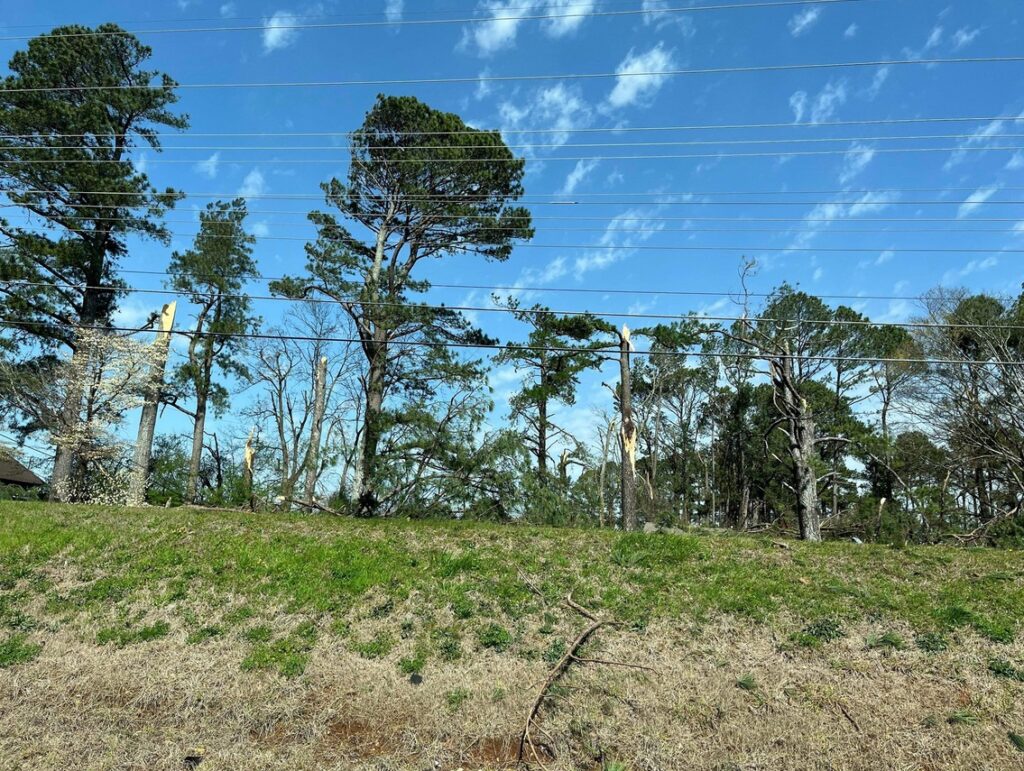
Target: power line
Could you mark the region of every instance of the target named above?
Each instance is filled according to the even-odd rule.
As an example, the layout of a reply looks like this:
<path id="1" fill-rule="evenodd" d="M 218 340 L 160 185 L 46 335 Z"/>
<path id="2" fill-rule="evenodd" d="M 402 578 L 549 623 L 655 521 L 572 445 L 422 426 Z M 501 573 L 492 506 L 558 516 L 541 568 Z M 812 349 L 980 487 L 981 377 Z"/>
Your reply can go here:
<path id="1" fill-rule="evenodd" d="M 647 228 L 615 227 L 615 233 L 657 234 L 662 233 L 766 233 L 783 234 L 812 232 L 827 235 L 836 233 L 882 235 L 892 234 L 967 233 L 987 233 L 995 235 L 1010 235 L 1016 233 L 1011 229 L 1001 228 L 830 228 L 826 230 L 816 227 L 757 228 L 704 228 L 698 227 L 682 228 L 660 227 Z M 115 217 L 97 217 L 86 215 L 62 218 L 62 219 L 93 222 L 113 221 L 118 222 L 127 221 L 131 218 Z M 279 227 L 313 227 L 314 223 L 307 221 L 292 222 L 282 221 L 260 221 L 260 225 Z M 557 232 L 583 232 L 602 233 L 607 232 L 607 227 L 575 227 L 557 226 Z M 195 224 L 195 220 L 163 220 L 160 224 Z M 503 231 L 508 228 L 494 227 L 478 227 L 475 231 Z M 276 214 L 295 214 L 305 216 L 304 212 L 292 212 L 280 211 Z M 30 213 L 18 215 L 25 219 L 30 219 L 36 215 Z M 272 212 L 249 212 L 253 215 Z M 205 210 L 194 209 L 198 214 Z"/>
<path id="2" fill-rule="evenodd" d="M 848 149 L 829 150 L 756 152 L 725 152 L 686 154 L 665 154 L 565 156 L 544 156 L 543 162 L 592 161 L 657 161 L 662 160 L 785 157 L 800 157 L 846 155 L 852 152 Z M 433 163 L 444 164 L 517 163 L 533 160 L 510 155 L 505 157 L 439 158 L 360 160 L 355 161 L 362 166 L 381 164 L 418 164 Z M 1013 152 L 1024 150 L 1024 146 L 963 146 L 957 147 L 926 147 L 874 148 L 870 151 L 875 154 L 952 152 Z M 337 158 L 299 159 L 233 159 L 232 163 L 256 166 L 277 165 L 345 164 L 351 161 L 346 156 Z M 132 159 L 99 159 L 45 159 L 7 160 L 8 165 L 69 165 L 105 163 L 132 164 Z M 170 159 L 158 157 L 147 159 L 147 164 L 196 165 L 197 159 Z"/>
<path id="3" fill-rule="evenodd" d="M 484 82 L 533 82 L 555 80 L 588 80 L 643 77 L 669 77 L 701 75 L 827 70 L 916 65 L 969 64 L 999 64 L 1024 62 L 1024 56 L 993 56 L 989 57 L 964 57 L 869 60 L 865 61 L 735 66 L 616 72 L 514 75 L 479 75 L 441 78 L 379 79 L 322 81 L 197 83 L 175 84 L 172 88 L 161 85 L 105 85 L 8 88 L 0 89 L 0 93 L 58 93 L 104 91 L 196 89 L 297 88 L 428 85 L 473 84 Z"/>
<path id="4" fill-rule="evenodd" d="M 1011 254 L 1024 253 L 1024 249 L 998 248 L 959 248 L 939 247 L 935 248 L 917 247 L 912 248 L 896 247 L 807 247 L 785 246 L 734 246 L 730 245 L 692 246 L 670 245 L 666 246 L 590 244 L 549 244 L 517 243 L 514 248 L 525 249 L 565 249 L 625 251 L 635 250 L 648 251 L 670 251 L 703 252 L 721 251 L 734 252 L 756 252 L 760 251 L 777 252 L 874 253 L 885 251 L 894 253 L 969 254 L 994 252 Z M 301 237 L 248 235 L 258 241 L 292 241 L 308 243 L 310 239 Z M 93 235 L 98 231 L 83 229 L 64 228 L 66 232 Z M 193 238 L 201 233 L 169 233 L 170 237 Z M 208 238 L 236 238 L 233 234 L 213 234 L 204 235 Z M 462 247 L 472 244 L 453 245 L 449 252 L 463 251 Z"/>
<path id="5" fill-rule="evenodd" d="M 421 303 L 417 302 L 373 301 L 350 297 L 340 300 L 332 298 L 296 298 L 279 295 L 254 295 L 247 293 L 224 293 L 217 295 L 225 299 L 331 305 L 351 304 L 364 307 L 401 308 L 456 311 L 467 313 L 521 313 L 529 315 L 574 316 L 590 316 L 608 318 L 680 321 L 773 323 L 820 326 L 839 326 L 880 328 L 889 327 L 916 329 L 969 329 L 1024 330 L 1024 324 L 977 324 L 958 322 L 929 322 L 925 321 L 885 322 L 866 319 L 825 319 L 759 316 L 734 316 L 700 313 L 681 314 L 550 309 L 546 308 L 522 308 L 512 309 L 495 305 L 483 306 Z M 86 286 L 80 284 L 19 281 L 0 281 L 0 283 L 18 286 L 71 289 L 81 292 L 91 289 L 107 290 L 111 287 Z M 169 296 L 176 297 L 192 297 L 192 292 L 168 289 L 147 289 L 127 287 L 116 290 L 120 293 Z"/>
<path id="6" fill-rule="evenodd" d="M 680 140 L 612 142 L 568 143 L 530 143 L 493 145 L 378 145 L 358 146 L 358 150 L 405 152 L 418 152 L 426 150 L 531 149 L 557 149 L 631 147 L 669 147 L 686 146 L 802 144 L 891 141 L 918 141 L 956 139 L 976 139 L 976 133 L 946 134 L 792 138 Z M 200 145 L 196 146 L 161 146 L 160 151 L 231 152 L 254 151 L 306 152 L 325 150 L 332 151 L 346 149 L 337 145 L 276 146 L 242 145 Z M 65 145 L 27 144 L 23 145 L 0 145 L 0 149 L 8 150 L 50 152 L 57 150 L 106 150 L 94 145 Z M 1018 139 L 1024 137 L 1021 133 L 999 133 L 999 139 Z M 871 153 L 875 148 L 864 147 L 847 150 L 852 153 Z M 50 139 L 50 135 L 42 135 L 41 139 Z M 564 130 L 568 134 L 573 130 Z"/>
<path id="7" fill-rule="evenodd" d="M 646 192 L 581 192 L 568 195 L 560 193 L 527 193 L 515 200 L 521 203 L 530 203 L 533 198 L 553 199 L 561 205 L 583 198 L 596 198 L 619 197 L 630 199 L 641 198 L 653 198 L 652 203 L 660 203 L 670 198 L 720 195 L 724 196 L 747 195 L 766 196 L 785 195 L 867 195 L 898 193 L 930 193 L 975 192 L 978 186 L 944 186 L 940 187 L 899 187 L 775 190 L 705 190 L 697 189 L 681 191 Z M 214 193 L 208 192 L 194 193 L 185 193 L 185 198 L 224 198 L 306 200 L 324 201 L 324 194 L 242 194 L 227 192 Z M 404 196 L 404 200 L 417 201 L 428 201 L 433 200 L 467 202 L 491 199 L 488 194 L 466 194 L 457 195 L 423 194 Z M 119 191 L 88 191 L 74 190 L 76 195 L 99 195 L 139 197 L 138 193 Z M 29 189 L 0 191 L 7 195 L 53 194 L 51 190 Z M 1024 191 L 1024 186 L 1004 185 L 999 190 L 1012 191 Z M 102 208 L 109 205 L 84 203 L 76 205 L 82 208 Z M 380 195 L 363 196 L 367 200 L 382 200 Z M 797 203 L 822 203 L 818 202 L 798 201 Z M 855 200 L 844 203 L 857 203 L 861 201 Z M 626 201 L 620 203 L 635 203 L 635 201 Z"/>
<path id="8" fill-rule="evenodd" d="M 1009 361 L 994 359 L 949 359 L 835 356 L 773 353 L 763 354 L 736 352 L 689 351 L 685 352 L 654 350 L 632 350 L 630 355 L 643 356 L 667 356 L 723 359 L 816 361 L 873 364 L 883 363 L 974 366 L 1024 366 L 1024 361 Z M 171 330 L 169 334 L 187 337 L 251 339 L 265 340 L 356 344 L 362 342 L 359 338 L 305 335 L 289 335 L 265 333 L 218 333 Z M 407 347 L 486 350 L 494 351 L 522 350 L 524 346 L 513 344 L 500 344 L 468 343 L 448 341 L 438 342 L 423 340 L 394 340 L 389 343 L 390 347 L 402 346 Z M 134 334 L 151 331 L 145 328 L 108 326 L 100 328 L 75 324 L 63 326 L 81 330 L 86 329 Z M 579 353 L 581 348 L 565 346 L 527 346 L 528 350 L 554 352 Z M 43 323 L 28 321 L 0 321 L 0 326 L 16 329 Z"/>
<path id="9" fill-rule="evenodd" d="M 284 30 L 301 30 L 360 29 L 382 27 L 429 26 L 505 22 L 512 21 L 516 22 L 608 17 L 623 17 L 651 14 L 651 9 L 630 9 L 622 10 L 574 12 L 504 16 L 450 18 L 444 19 L 406 19 L 308 23 L 277 23 L 271 24 L 200 27 L 185 27 L 108 31 L 95 31 L 48 34 L 37 36 L 28 35 L 0 37 L 0 41 L 35 40 L 56 40 L 72 38 L 118 37 L 132 35 L 257 31 L 263 32 L 267 29 Z M 738 9 L 823 5 L 840 3 L 863 2 L 863 0 L 780 0 L 775 2 L 736 3 L 702 6 L 656 8 L 658 14 L 675 14 Z"/>
<path id="10" fill-rule="evenodd" d="M 771 122 L 736 124 L 704 124 L 653 126 L 576 127 L 568 131 L 563 128 L 544 128 L 522 129 L 510 128 L 453 130 L 449 131 L 411 131 L 393 132 L 395 136 L 434 136 L 477 135 L 483 132 L 499 132 L 504 135 L 534 134 L 595 133 L 625 133 L 648 132 L 798 128 L 827 128 L 844 126 L 893 125 L 931 123 L 994 122 L 1023 122 L 1020 115 L 1003 116 L 952 116 L 824 121 L 816 122 Z M 152 136 L 161 137 L 267 137 L 351 137 L 359 135 L 360 131 L 330 132 L 189 132 L 158 132 Z M 126 138 L 128 134 L 108 133 L 53 133 L 45 135 L 51 138 L 82 138 L 87 137 Z M 34 138 L 39 134 L 0 134 L 0 139 Z"/>

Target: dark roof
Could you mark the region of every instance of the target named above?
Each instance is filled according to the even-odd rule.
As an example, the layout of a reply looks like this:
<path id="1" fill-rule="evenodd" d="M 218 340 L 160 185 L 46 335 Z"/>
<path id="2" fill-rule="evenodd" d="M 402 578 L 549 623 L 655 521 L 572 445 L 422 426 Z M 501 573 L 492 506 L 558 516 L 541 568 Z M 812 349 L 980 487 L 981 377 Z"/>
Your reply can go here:
<path id="1" fill-rule="evenodd" d="M 45 484 L 44 481 L 16 460 L 9 457 L 0 457 L 0 483 L 7 484 L 16 484 L 24 486 L 39 486 Z"/>

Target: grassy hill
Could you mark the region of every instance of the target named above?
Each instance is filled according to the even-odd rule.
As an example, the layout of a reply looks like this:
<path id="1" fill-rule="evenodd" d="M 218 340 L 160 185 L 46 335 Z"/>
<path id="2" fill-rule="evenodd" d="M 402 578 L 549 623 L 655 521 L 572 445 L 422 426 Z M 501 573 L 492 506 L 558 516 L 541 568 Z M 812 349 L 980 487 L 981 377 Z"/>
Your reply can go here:
<path id="1" fill-rule="evenodd" d="M 549 769 L 784 768 L 1010 768 L 1024 764 L 1024 556 L 1013 551 L 827 543 L 814 545 L 702 532 L 680 537 L 449 522 L 363 521 L 313 516 L 0 503 L 0 768 L 406 769 L 511 767 L 528 710 L 549 673 L 590 620 L 566 604 L 567 595 L 597 618 L 618 622 L 599 629 L 547 693 L 533 732 L 539 760 Z"/>

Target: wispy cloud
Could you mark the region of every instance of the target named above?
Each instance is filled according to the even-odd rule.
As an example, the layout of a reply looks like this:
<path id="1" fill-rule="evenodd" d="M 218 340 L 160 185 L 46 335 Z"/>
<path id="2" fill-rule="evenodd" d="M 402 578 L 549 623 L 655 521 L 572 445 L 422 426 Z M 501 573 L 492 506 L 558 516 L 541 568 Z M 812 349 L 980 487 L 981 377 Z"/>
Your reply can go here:
<path id="1" fill-rule="evenodd" d="M 547 20 L 544 24 L 544 30 L 549 36 L 557 38 L 574 32 L 587 19 L 586 15 L 593 11 L 597 0 L 547 0 L 545 12 L 551 15 L 560 17 Z"/>
<path id="2" fill-rule="evenodd" d="M 264 52 L 268 53 L 291 46 L 297 39 L 298 31 L 294 28 L 299 19 L 292 13 L 287 11 L 277 11 L 270 17 L 264 19 L 262 37 Z"/>
<path id="3" fill-rule="evenodd" d="M 248 173 L 238 191 L 238 195 L 242 197 L 252 197 L 264 194 L 268 189 L 264 176 L 259 169 L 255 168 Z"/>
<path id="4" fill-rule="evenodd" d="M 971 29 L 966 26 L 957 30 L 954 34 L 952 40 L 954 50 L 960 50 L 971 44 L 977 38 L 981 31 L 980 28 Z"/>
<path id="5" fill-rule="evenodd" d="M 810 123 L 819 123 L 827 121 L 834 116 L 839 107 L 846 102 L 848 96 L 846 80 L 829 81 L 812 100 L 805 91 L 797 91 L 790 96 L 789 103 L 794 115 L 794 122 L 801 123 L 806 116 Z"/>
<path id="6" fill-rule="evenodd" d="M 798 12 L 790 18 L 788 25 L 790 32 L 793 37 L 798 37 L 806 33 L 816 24 L 820 17 L 821 11 L 819 7 L 812 6 L 804 9 Z"/>
<path id="7" fill-rule="evenodd" d="M 859 142 L 853 142 L 844 157 L 843 164 L 839 177 L 840 185 L 846 185 L 864 171 L 873 159 L 875 155 L 875 147 Z"/>
<path id="8" fill-rule="evenodd" d="M 618 76 L 615 84 L 605 103 L 614 110 L 637 104 L 648 104 L 665 83 L 667 76 L 659 73 L 672 69 L 675 65 L 673 51 L 666 49 L 660 41 L 656 46 L 641 54 L 631 50 L 616 69 Z"/>
<path id="9" fill-rule="evenodd" d="M 963 161 L 971 148 L 986 147 L 1004 133 L 1006 127 L 1004 120 L 995 120 L 987 123 L 974 130 L 966 139 L 957 141 L 957 150 L 953 151 L 944 164 L 943 169 L 948 171 Z"/>
<path id="10" fill-rule="evenodd" d="M 641 7 L 645 13 L 643 18 L 646 25 L 652 25 L 659 29 L 671 24 L 677 26 L 684 37 L 689 38 L 696 34 L 696 27 L 690 14 L 674 12 L 667 10 L 678 8 L 678 4 L 664 0 L 643 0 Z"/>
<path id="11" fill-rule="evenodd" d="M 220 16 L 223 18 L 231 18 L 237 15 L 237 5 L 233 2 L 226 2 L 221 5 L 219 9 Z"/>
<path id="12" fill-rule="evenodd" d="M 984 258 L 978 258 L 969 260 L 964 266 L 959 269 L 947 271 L 942 278 L 941 283 L 945 285 L 955 283 L 964 278 L 974 273 L 986 271 L 998 265 L 999 260 L 994 254 Z"/>
<path id="13" fill-rule="evenodd" d="M 970 215 L 992 197 L 999 189 L 999 185 L 993 185 L 987 187 L 979 188 L 968 196 L 960 206 L 957 213 L 957 219 L 962 219 Z"/>
<path id="14" fill-rule="evenodd" d="M 857 35 L 859 28 L 856 23 L 851 23 L 844 32 L 844 37 L 848 39 L 852 39 Z"/>
<path id="15" fill-rule="evenodd" d="M 1024 153 L 1018 151 L 1012 156 L 1005 166 L 1005 169 L 1014 171 L 1024 169 Z"/>
<path id="16" fill-rule="evenodd" d="M 890 68 L 887 66 L 882 66 L 876 70 L 869 85 L 861 92 L 861 96 L 868 101 L 873 101 L 879 94 L 890 74 Z"/>
<path id="17" fill-rule="evenodd" d="M 473 50 L 481 56 L 489 56 L 514 46 L 518 35 L 519 28 L 527 17 L 538 15 L 549 15 L 556 18 L 545 19 L 541 28 L 549 37 L 560 38 L 575 31 L 584 23 L 596 4 L 596 0 L 485 0 L 476 7 L 480 16 L 489 20 L 465 27 L 458 47 Z"/>
<path id="18" fill-rule="evenodd" d="M 580 160 L 568 174 L 564 184 L 558 195 L 567 196 L 572 194 L 577 188 L 594 170 L 598 165 L 600 161 L 592 160 Z"/>
<path id="19" fill-rule="evenodd" d="M 220 151 L 213 153 L 210 157 L 195 164 L 194 169 L 197 173 L 210 179 L 215 179 L 219 171 L 220 155 Z"/>
<path id="20" fill-rule="evenodd" d="M 399 21 L 402 19 L 404 10 L 404 0 L 385 0 L 385 16 L 388 21 Z"/>
<path id="21" fill-rule="evenodd" d="M 574 130 L 585 127 L 592 119 L 593 111 L 576 88 L 570 87 L 561 82 L 550 86 L 541 87 L 529 93 L 525 102 L 516 103 L 508 99 L 499 105 L 500 124 L 503 131 L 527 132 L 516 134 L 516 143 L 528 145 L 535 142 L 557 147 L 566 143 Z M 534 135 L 528 132 L 534 129 L 556 130 L 554 132 Z M 529 156 L 537 155 L 532 148 L 527 146 L 525 154 Z"/>
<path id="22" fill-rule="evenodd" d="M 800 230 L 794 237 L 789 247 L 805 247 L 811 243 L 820 232 L 830 227 L 834 222 L 871 215 L 882 211 L 899 198 L 899 193 L 883 192 L 868 192 L 850 202 L 843 199 L 817 204 L 804 216 Z"/>
<path id="23" fill-rule="evenodd" d="M 664 223 L 654 219 L 664 208 L 663 204 L 653 206 L 632 208 L 612 218 L 597 244 L 606 248 L 589 250 L 575 260 L 574 269 L 575 277 L 579 280 L 589 272 L 606 268 L 634 254 L 635 247 L 651 239 L 656 232 L 664 228 Z"/>

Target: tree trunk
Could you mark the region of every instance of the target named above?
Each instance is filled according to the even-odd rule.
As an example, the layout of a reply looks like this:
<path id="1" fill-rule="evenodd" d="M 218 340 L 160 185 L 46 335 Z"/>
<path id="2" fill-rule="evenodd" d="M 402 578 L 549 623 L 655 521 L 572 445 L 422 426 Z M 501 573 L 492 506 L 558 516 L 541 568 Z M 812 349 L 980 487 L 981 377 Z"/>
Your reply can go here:
<path id="1" fill-rule="evenodd" d="M 197 393 L 197 400 L 194 423 L 192 446 L 185 497 L 187 503 L 196 504 L 199 500 L 198 484 L 205 433 L 205 425 L 207 410 L 208 393 L 205 387 Z"/>
<path id="2" fill-rule="evenodd" d="M 636 460 L 637 430 L 633 417 L 631 399 L 631 388 L 629 356 L 630 352 L 630 330 L 624 325 L 620 337 L 620 405 L 621 421 L 621 514 L 624 531 L 633 531 L 637 530 L 636 503 Z"/>
<path id="3" fill-rule="evenodd" d="M 377 512 L 379 501 L 377 495 L 377 474 L 376 469 L 379 444 L 382 433 L 381 424 L 384 397 L 386 358 L 386 347 L 382 342 L 374 346 L 373 354 L 370 358 L 366 392 L 363 438 L 359 475 L 360 483 L 358 491 L 358 511 L 361 516 L 374 516 Z"/>
<path id="4" fill-rule="evenodd" d="M 170 332 L 173 326 L 176 307 L 176 301 L 163 306 L 161 317 L 161 330 L 153 346 L 153 355 L 152 368 L 143 406 L 134 454 L 132 470 L 129 486 L 128 505 L 139 506 L 144 504 L 148 487 L 149 467 L 152 455 L 152 448 L 160 398 L 163 386 L 170 339 Z"/>
<path id="5" fill-rule="evenodd" d="M 314 501 L 317 480 L 319 475 L 319 460 L 322 429 L 326 405 L 326 382 L 328 359 L 325 355 L 319 359 L 314 378 L 313 411 L 306 465 L 306 473 L 304 495 L 305 501 L 311 508 Z"/>
<path id="6" fill-rule="evenodd" d="M 792 374 L 792 361 L 787 347 L 783 356 L 771 359 L 770 364 L 773 385 L 775 389 L 782 417 L 788 425 L 787 435 L 789 452 L 793 468 L 793 485 L 796 496 L 796 509 L 801 539 L 811 541 L 821 541 L 820 513 L 817 489 L 817 480 L 812 461 L 815 450 L 815 428 L 806 401 L 799 393 Z"/>
<path id="7" fill-rule="evenodd" d="M 543 486 L 547 480 L 547 450 L 548 406 L 547 399 L 543 394 L 546 377 L 546 370 L 542 359 L 540 378 L 542 395 L 538 402 L 537 450 L 536 454 L 538 477 Z"/>

